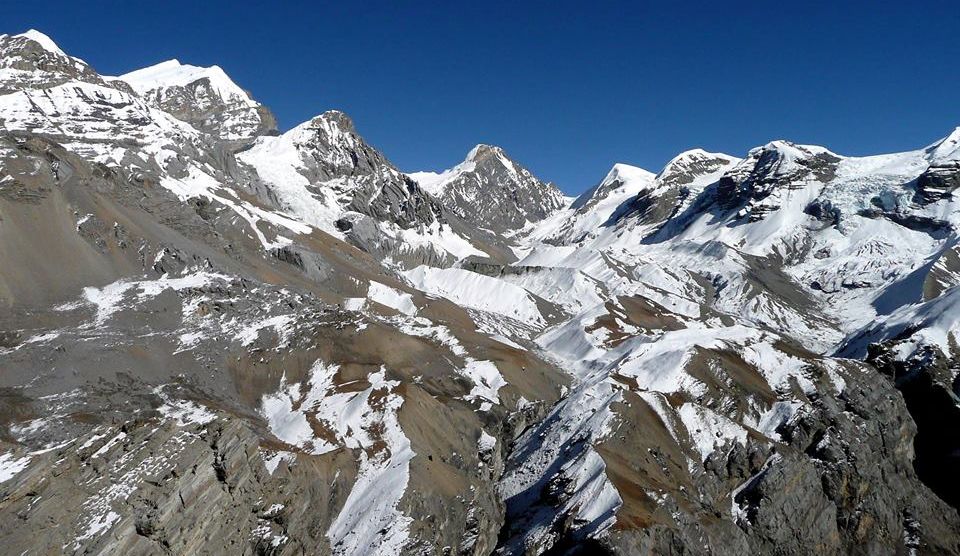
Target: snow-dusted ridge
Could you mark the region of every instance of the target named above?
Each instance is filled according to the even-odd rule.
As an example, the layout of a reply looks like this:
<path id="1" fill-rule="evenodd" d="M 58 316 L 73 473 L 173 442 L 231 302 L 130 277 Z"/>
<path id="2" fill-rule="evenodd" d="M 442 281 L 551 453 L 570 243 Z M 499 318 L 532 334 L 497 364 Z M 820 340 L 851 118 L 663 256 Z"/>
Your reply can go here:
<path id="1" fill-rule="evenodd" d="M 531 172 L 514 161 L 498 146 L 479 144 L 469 151 L 463 162 L 442 172 L 415 172 L 406 174 L 456 214 L 473 222 L 482 229 L 509 236 L 527 228 L 530 224 L 541 221 L 568 204 L 568 200 L 554 184 L 541 182 Z"/>
<path id="2" fill-rule="evenodd" d="M 257 105 L 247 93 L 229 78 L 225 72 L 218 66 L 203 67 L 181 64 L 176 58 L 155 65 L 140 69 L 121 75 L 117 78 L 129 84 L 133 89 L 142 94 L 147 94 L 158 89 L 175 86 L 180 87 L 186 86 L 201 79 L 208 79 L 216 92 L 224 99 L 234 99 L 252 107 Z"/>
<path id="3" fill-rule="evenodd" d="M 24 37 L 39 43 L 44 49 L 62 56 L 68 56 L 50 37 L 43 33 L 34 29 L 31 29 L 21 34 L 13 35 L 16 37 Z"/>

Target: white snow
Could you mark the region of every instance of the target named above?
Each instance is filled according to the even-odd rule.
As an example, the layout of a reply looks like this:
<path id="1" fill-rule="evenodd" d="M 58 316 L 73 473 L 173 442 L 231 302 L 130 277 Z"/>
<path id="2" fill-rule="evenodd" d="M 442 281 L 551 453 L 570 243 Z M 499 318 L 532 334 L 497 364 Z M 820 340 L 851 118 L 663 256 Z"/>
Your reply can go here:
<path id="1" fill-rule="evenodd" d="M 261 178 L 268 183 L 286 210 L 300 221 L 323 230 L 334 237 L 343 238 L 342 234 L 333 223 L 342 215 L 343 211 L 333 191 L 325 187 L 311 188 L 309 181 L 302 172 L 306 170 L 301 157 L 300 143 L 306 140 L 312 122 L 306 122 L 277 137 L 259 137 L 253 147 L 238 154 L 238 159 L 254 167 Z"/>
<path id="2" fill-rule="evenodd" d="M 483 399 L 493 403 L 501 403 L 498 394 L 499 389 L 507 384 L 505 380 L 494 363 L 490 361 L 484 361 L 468 360 L 466 365 L 462 373 L 470 378 L 475 383 L 470 393 L 470 397 Z"/>
<path id="3" fill-rule="evenodd" d="M 43 33 L 34 29 L 31 29 L 15 36 L 28 38 L 38 43 L 46 50 L 63 56 L 68 56 L 50 37 Z"/>
<path id="4" fill-rule="evenodd" d="M 99 326 L 103 324 L 115 313 L 120 309 L 120 304 L 126 291 L 133 287 L 132 283 L 122 281 L 118 281 L 107 285 L 102 288 L 86 287 L 83 290 L 83 296 L 87 302 L 93 304 L 96 308 L 95 324 Z"/>
<path id="5" fill-rule="evenodd" d="M 299 447 L 309 446 L 309 451 L 315 451 L 321 454 L 334 448 L 320 439 L 315 439 L 313 431 L 303 410 L 294 408 L 301 398 L 301 392 L 300 383 L 287 386 L 281 385 L 281 389 L 274 394 L 265 395 L 261 401 L 261 413 L 265 418 L 272 434 L 284 442 Z"/>
<path id="6" fill-rule="evenodd" d="M 410 294 L 388 286 L 379 282 L 374 281 L 370 281 L 367 297 L 373 301 L 396 310 L 405 315 L 412 316 L 417 313 L 417 308 Z"/>
<path id="7" fill-rule="evenodd" d="M 292 452 L 278 451 L 268 455 L 264 455 L 263 459 L 265 467 L 271 475 L 273 475 L 281 462 L 285 461 L 290 462 L 294 461 L 296 456 Z"/>
<path id="8" fill-rule="evenodd" d="M 18 458 L 14 456 L 13 452 L 0 454 L 0 483 L 3 483 L 13 478 L 27 467 L 30 463 L 31 457 L 27 455 Z"/>
<path id="9" fill-rule="evenodd" d="M 677 412 L 700 457 L 700 463 L 703 463 L 714 450 L 724 445 L 731 440 L 745 444 L 747 433 L 745 428 L 731 420 L 705 407 L 692 403 L 686 403 L 681 406 Z"/>
<path id="10" fill-rule="evenodd" d="M 158 410 L 165 418 L 177 421 L 181 426 L 192 425 L 204 425 L 216 419 L 216 415 L 205 408 L 194 402 L 187 400 L 171 400 L 158 408 Z"/>
<path id="11" fill-rule="evenodd" d="M 867 347 L 871 343 L 887 340 L 900 336 L 910 327 L 917 330 L 899 341 L 895 355 L 902 360 L 908 359 L 924 346 L 935 346 L 948 356 L 960 345 L 960 287 L 953 287 L 934 299 L 924 302 L 904 305 L 890 315 L 879 319 L 851 337 L 839 352 L 840 355 L 859 358 L 865 356 Z"/>
<path id="12" fill-rule="evenodd" d="M 108 453 L 111 448 L 118 443 L 124 440 L 127 436 L 126 432 L 120 431 L 109 440 L 105 443 L 96 451 L 91 455 L 91 458 L 102 456 L 107 453 Z"/>
<path id="13" fill-rule="evenodd" d="M 411 270 L 404 272 L 404 276 L 418 289 L 430 294 L 448 299 L 461 306 L 499 314 L 535 326 L 543 326 L 544 320 L 533 297 L 524 289 L 494 278 L 462 269 L 449 268 L 441 269 L 421 265 Z"/>
<path id="14" fill-rule="evenodd" d="M 416 455 L 400 426 L 397 415 L 404 399 L 392 391 L 400 382 L 385 380 L 385 368 L 369 376 L 370 388 L 356 396 L 352 401 L 361 400 L 367 409 L 359 411 L 345 405 L 333 413 L 341 414 L 336 423 L 341 431 L 355 431 L 355 438 L 347 443 L 358 448 L 369 447 L 373 441 L 366 431 L 379 430 L 379 436 L 388 448 L 371 456 L 361 450 L 357 479 L 344 505 L 327 532 L 334 554 L 354 555 L 365 554 L 391 555 L 400 553 L 409 533 L 409 527 L 413 520 L 402 513 L 398 506 L 409 482 L 409 462 Z M 371 392 L 384 389 L 389 392 L 377 407 L 370 406 L 368 400 Z M 328 420 L 332 412 L 327 411 Z M 354 427 L 347 428 L 352 421 Z"/>
<path id="15" fill-rule="evenodd" d="M 165 275 L 155 280 L 132 281 L 120 280 L 106 285 L 101 288 L 91 287 L 83 288 L 83 297 L 86 302 L 94 306 L 96 310 L 96 315 L 92 324 L 99 327 L 106 323 L 112 315 L 123 309 L 125 296 L 129 292 L 137 292 L 136 300 L 141 302 L 157 296 L 165 290 L 181 291 L 192 288 L 199 288 L 210 284 L 216 281 L 231 281 L 228 276 L 221 274 L 187 269 L 186 273 L 176 278 L 171 278 Z"/>
<path id="16" fill-rule="evenodd" d="M 478 440 L 478 451 L 481 453 L 490 452 L 496 447 L 497 439 L 491 435 L 486 432 L 485 430 L 481 430 L 481 434 Z"/>
<path id="17" fill-rule="evenodd" d="M 173 59 L 119 76 L 119 78 L 127 83 L 135 90 L 141 93 L 145 93 L 162 87 L 185 86 L 201 79 L 208 79 L 211 85 L 221 98 L 239 101 L 253 108 L 257 105 L 242 88 L 235 84 L 219 66 L 203 67 L 181 64 L 178 60 Z"/>
<path id="18" fill-rule="evenodd" d="M 277 315 L 259 321 L 255 321 L 250 323 L 245 326 L 234 335 L 234 339 L 240 342 L 243 347 L 248 346 L 258 339 L 261 330 L 266 329 L 273 329 L 279 339 L 278 346 L 285 347 L 288 345 L 292 331 L 291 325 L 295 322 L 295 315 Z"/>
<path id="19" fill-rule="evenodd" d="M 108 531 L 122 517 L 111 509 L 105 513 L 100 515 L 94 515 L 83 532 L 75 538 L 75 547 L 81 546 L 83 541 L 95 538 Z"/>

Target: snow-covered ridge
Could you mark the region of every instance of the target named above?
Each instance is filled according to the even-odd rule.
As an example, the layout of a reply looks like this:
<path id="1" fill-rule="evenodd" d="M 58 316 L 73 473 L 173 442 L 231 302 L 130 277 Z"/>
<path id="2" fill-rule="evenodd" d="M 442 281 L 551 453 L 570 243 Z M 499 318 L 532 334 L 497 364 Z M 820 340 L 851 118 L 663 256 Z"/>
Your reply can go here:
<path id="1" fill-rule="evenodd" d="M 42 46 L 45 50 L 64 56 L 68 56 L 50 37 L 43 33 L 34 29 L 31 29 L 23 33 L 13 36 L 27 38 L 36 42 Z"/>
<path id="2" fill-rule="evenodd" d="M 276 121 L 271 112 L 252 98 L 250 94 L 236 84 L 219 66 L 201 67 L 183 64 L 174 59 L 125 74 L 111 80 L 127 84 L 150 103 L 204 132 L 225 140 L 245 143 L 260 135 L 275 133 Z"/>
<path id="3" fill-rule="evenodd" d="M 615 182 L 625 183 L 630 182 L 643 183 L 648 182 L 656 176 L 651 172 L 642 168 L 622 163 L 615 163 L 611 169 L 600 183 L 600 188 L 611 184 Z"/>
<path id="4" fill-rule="evenodd" d="M 656 175 L 644 169 L 617 162 L 597 185 L 580 195 L 568 206 L 558 211 L 526 231 L 524 240 L 526 249 L 536 249 L 538 244 L 568 244 L 578 242 L 589 236 L 597 234 L 603 225 L 610 222 L 611 218 L 623 204 L 634 198 L 642 191 L 653 187 Z"/>
<path id="5" fill-rule="evenodd" d="M 454 213 L 483 229 L 509 236 L 522 230 L 534 222 L 539 222 L 569 203 L 565 196 L 554 184 L 543 182 L 526 169 L 506 155 L 501 147 L 479 144 L 470 150 L 463 162 L 443 172 L 415 172 L 406 174 L 423 189 L 438 199 Z"/>
<path id="6" fill-rule="evenodd" d="M 426 191 L 432 195 L 437 196 L 441 195 L 446 187 L 450 185 L 453 181 L 464 174 L 476 171 L 479 158 L 494 157 L 501 166 L 509 172 L 514 178 L 518 177 L 520 172 L 514 162 L 507 157 L 502 148 L 484 144 L 478 144 L 469 151 L 463 162 L 441 172 L 423 171 L 406 173 Z"/>
<path id="7" fill-rule="evenodd" d="M 938 165 L 950 163 L 960 163 L 960 127 L 957 127 L 945 138 L 931 145 L 925 149 L 931 165 Z"/>
<path id="8" fill-rule="evenodd" d="M 700 148 L 696 148 L 682 152 L 669 161 L 657 175 L 656 179 L 658 186 L 683 185 L 687 186 L 693 183 L 699 183 L 705 180 L 709 183 L 715 180 L 714 175 L 740 162 L 740 159 L 723 153 L 708 152 Z"/>
<path id="9" fill-rule="evenodd" d="M 183 87 L 202 79 L 208 79 L 211 85 L 224 100 L 231 99 L 240 101 L 251 107 L 258 106 L 247 93 L 235 83 L 228 76 L 219 66 L 201 67 L 190 65 L 182 64 L 175 58 L 161 63 L 124 74 L 117 78 L 127 83 L 136 91 L 143 94 L 165 87 Z"/>
<path id="10" fill-rule="evenodd" d="M 960 347 L 960 287 L 954 287 L 940 296 L 925 302 L 905 306 L 854 336 L 840 351 L 841 355 L 849 357 L 865 357 L 868 344 L 896 339 L 895 354 L 897 358 L 902 360 L 911 357 L 924 347 L 936 347 L 948 356 Z"/>

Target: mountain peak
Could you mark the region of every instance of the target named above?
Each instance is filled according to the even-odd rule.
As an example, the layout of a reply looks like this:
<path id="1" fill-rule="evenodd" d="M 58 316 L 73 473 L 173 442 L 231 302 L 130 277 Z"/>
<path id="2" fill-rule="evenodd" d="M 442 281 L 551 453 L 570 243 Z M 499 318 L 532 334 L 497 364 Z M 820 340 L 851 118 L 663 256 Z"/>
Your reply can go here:
<path id="1" fill-rule="evenodd" d="M 341 131 L 347 133 L 356 133 L 356 129 L 353 120 L 345 113 L 339 110 L 329 110 L 310 120 L 313 122 L 323 122 L 333 124 Z"/>
<path id="2" fill-rule="evenodd" d="M 72 81 L 81 82 L 110 87 L 100 76 L 81 59 L 68 55 L 47 35 L 34 29 L 16 35 L 0 34 L 0 67 L 15 70 L 0 72 L 0 95 L 19 89 L 46 89 Z"/>
<path id="3" fill-rule="evenodd" d="M 250 94 L 234 82 L 219 65 L 206 67 L 183 64 L 177 59 L 171 59 L 121 75 L 118 79 L 126 83 L 136 92 L 159 108 L 205 132 L 230 140 L 244 141 L 261 134 L 270 134 L 276 131 L 276 122 L 272 113 L 253 99 Z"/>
<path id="4" fill-rule="evenodd" d="M 563 195 L 555 185 L 541 181 L 528 170 L 512 160 L 501 147 L 482 143 L 471 149 L 462 163 L 442 172 L 416 172 L 408 174 L 423 189 L 442 201 L 458 216 L 475 222 L 485 229 L 503 232 L 519 230 L 529 223 L 542 220 L 563 206 L 566 201 Z"/>
<path id="5" fill-rule="evenodd" d="M 145 93 L 163 88 L 176 87 L 184 87 L 202 79 L 208 79 L 211 85 L 224 99 L 232 97 L 252 102 L 250 96 L 240 87 L 217 65 L 206 67 L 183 64 L 178 59 L 172 59 L 121 75 L 119 79 L 125 81 L 138 92 Z"/>
<path id="6" fill-rule="evenodd" d="M 764 145 L 751 150 L 751 154 L 756 151 L 763 152 L 775 152 L 780 156 L 789 159 L 801 159 L 824 154 L 837 156 L 824 146 L 799 144 L 785 139 L 778 139 L 769 142 Z"/>
<path id="7" fill-rule="evenodd" d="M 656 175 L 651 172 L 639 167 L 623 163 L 615 163 L 605 177 L 601 184 L 609 184 L 615 181 L 648 180 L 652 179 Z"/>
<path id="8" fill-rule="evenodd" d="M 602 180 L 594 186 L 577 197 L 570 207 L 578 211 L 584 211 L 609 198 L 613 195 L 613 197 L 622 200 L 635 195 L 641 190 L 649 186 L 655 178 L 655 174 L 639 167 L 621 163 L 615 163 Z"/>
<path id="9" fill-rule="evenodd" d="M 474 148 L 470 150 L 465 160 L 467 162 L 475 162 L 493 156 L 507 156 L 501 147 L 487 144 L 477 144 Z"/>
<path id="10" fill-rule="evenodd" d="M 703 180 L 717 172 L 738 162 L 738 158 L 721 153 L 712 153 L 699 148 L 695 148 L 680 153 L 668 162 L 656 177 L 658 183 L 663 186 L 686 186 Z"/>
<path id="11" fill-rule="evenodd" d="M 68 56 L 48 35 L 34 29 L 30 29 L 22 33 L 14 36 L 29 39 L 37 43 L 46 50 L 63 56 Z"/>
<path id="12" fill-rule="evenodd" d="M 960 162 L 960 127 L 956 127 L 952 132 L 942 139 L 934 143 L 926 148 L 930 162 L 935 165 L 953 162 Z"/>

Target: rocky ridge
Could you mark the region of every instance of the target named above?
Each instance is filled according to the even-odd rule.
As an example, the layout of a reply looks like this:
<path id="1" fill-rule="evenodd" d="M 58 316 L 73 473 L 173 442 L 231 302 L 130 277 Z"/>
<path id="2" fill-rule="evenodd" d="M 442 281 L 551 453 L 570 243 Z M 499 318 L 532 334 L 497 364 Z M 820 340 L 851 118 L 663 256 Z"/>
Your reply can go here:
<path id="1" fill-rule="evenodd" d="M 447 207 L 459 216 L 484 229 L 503 235 L 517 232 L 553 214 L 567 204 L 563 194 L 554 184 L 542 182 L 529 171 L 507 156 L 501 147 L 480 144 L 473 148 L 462 163 L 441 173 L 422 172 L 411 174 L 412 178 Z"/>

